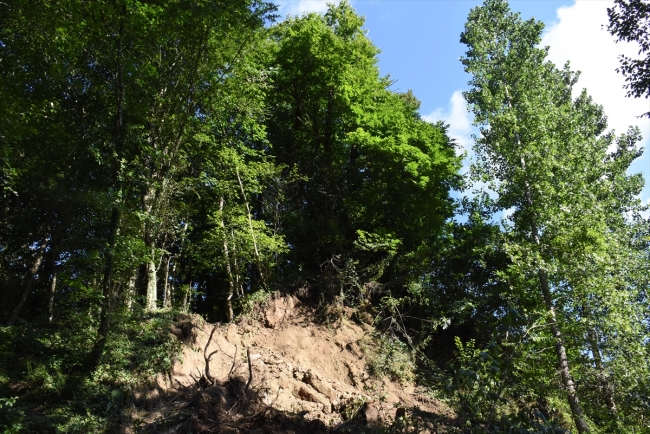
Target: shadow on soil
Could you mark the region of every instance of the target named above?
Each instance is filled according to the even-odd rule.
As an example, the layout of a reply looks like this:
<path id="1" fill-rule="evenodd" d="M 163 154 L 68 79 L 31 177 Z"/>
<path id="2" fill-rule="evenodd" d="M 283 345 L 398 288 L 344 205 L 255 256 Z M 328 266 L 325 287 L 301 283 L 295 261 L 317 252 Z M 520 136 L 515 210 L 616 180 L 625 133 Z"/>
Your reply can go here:
<path id="1" fill-rule="evenodd" d="M 252 388 L 246 391 L 246 384 L 243 378 L 239 377 L 226 382 L 210 385 L 204 377 L 200 377 L 194 386 L 168 390 L 165 397 L 139 403 L 139 408 L 148 408 L 149 421 L 139 420 L 135 416 L 132 427 L 127 427 L 121 432 L 128 433 L 165 433 L 169 434 L 192 433 L 208 433 L 212 434 L 233 433 L 269 434 L 336 433 L 431 433 L 463 432 L 454 426 L 454 421 L 445 417 L 416 409 L 405 409 L 404 416 L 394 421 L 368 421 L 363 407 L 334 409 L 341 414 L 349 417 L 343 422 L 329 427 L 320 419 L 308 419 L 306 412 L 298 413 L 283 412 L 272 407 L 275 398 Z"/>

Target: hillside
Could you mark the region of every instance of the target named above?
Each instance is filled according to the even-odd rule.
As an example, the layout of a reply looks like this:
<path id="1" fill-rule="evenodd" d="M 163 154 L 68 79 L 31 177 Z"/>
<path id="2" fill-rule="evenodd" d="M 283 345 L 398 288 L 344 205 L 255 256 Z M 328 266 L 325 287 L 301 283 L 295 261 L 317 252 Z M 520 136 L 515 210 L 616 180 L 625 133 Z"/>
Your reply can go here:
<path id="1" fill-rule="evenodd" d="M 505 0 L 484 0 L 480 6 L 454 2 L 468 14 L 454 54 L 468 81 L 462 93 L 447 78 L 444 62 L 426 72 L 428 82 L 454 93 L 451 115 L 429 109 L 400 77 L 388 75 L 371 30 L 349 0 L 335 1 L 319 12 L 280 18 L 273 0 L 141 1 L 16 0 L 0 3 L 0 167 L 0 433 L 206 432 L 450 432 L 502 434 L 633 434 L 650 431 L 650 208 L 642 173 L 642 130 L 612 130 L 604 109 L 568 64 L 554 65 L 544 41 L 544 21 L 524 17 Z M 455 115 L 465 112 L 462 130 L 473 138 L 459 139 Z"/>
<path id="2" fill-rule="evenodd" d="M 412 384 L 371 375 L 369 359 L 376 350 L 373 327 L 353 321 L 353 309 L 346 309 L 335 324 L 320 324 L 315 322 L 315 311 L 292 296 L 278 296 L 267 301 L 251 315 L 231 324 L 210 324 L 198 316 L 190 316 L 171 331 L 184 342 L 182 354 L 174 363 L 169 377 L 159 375 L 155 385 L 149 390 L 134 395 L 135 409 L 131 417 L 131 426 L 124 429 L 124 433 L 147 432 L 224 432 L 242 433 L 361 432 L 390 426 L 403 432 L 438 432 L 456 420 L 453 412 L 443 403 L 430 397 Z M 252 376 L 248 392 L 245 388 L 249 378 L 247 349 L 250 353 Z M 412 431 L 405 426 L 405 419 L 418 425 L 417 430 Z M 206 354 L 210 358 L 209 373 L 205 368 Z M 214 384 L 210 384 L 208 377 L 214 377 Z"/>

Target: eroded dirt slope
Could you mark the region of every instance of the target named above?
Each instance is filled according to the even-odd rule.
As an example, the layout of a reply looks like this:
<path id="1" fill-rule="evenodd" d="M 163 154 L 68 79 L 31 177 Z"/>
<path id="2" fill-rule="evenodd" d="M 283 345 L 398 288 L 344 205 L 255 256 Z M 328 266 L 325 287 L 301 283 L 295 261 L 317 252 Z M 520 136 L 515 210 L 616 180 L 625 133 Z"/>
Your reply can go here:
<path id="1" fill-rule="evenodd" d="M 182 359 L 175 362 L 169 377 L 159 376 L 155 388 L 136 396 L 137 410 L 133 414 L 130 432 L 316 432 L 373 430 L 391 425 L 398 416 L 422 422 L 417 432 L 443 432 L 442 427 L 453 422 L 453 414 L 446 405 L 429 397 L 413 386 L 388 379 L 373 378 L 368 371 L 367 357 L 372 351 L 371 326 L 357 324 L 352 318 L 352 311 L 346 311 L 336 324 L 320 325 L 312 322 L 313 312 L 292 296 L 276 296 L 260 307 L 256 313 L 233 324 L 207 324 L 198 316 L 179 324 L 172 332 L 185 342 Z M 210 364 L 206 374 L 206 360 L 209 356 Z"/>

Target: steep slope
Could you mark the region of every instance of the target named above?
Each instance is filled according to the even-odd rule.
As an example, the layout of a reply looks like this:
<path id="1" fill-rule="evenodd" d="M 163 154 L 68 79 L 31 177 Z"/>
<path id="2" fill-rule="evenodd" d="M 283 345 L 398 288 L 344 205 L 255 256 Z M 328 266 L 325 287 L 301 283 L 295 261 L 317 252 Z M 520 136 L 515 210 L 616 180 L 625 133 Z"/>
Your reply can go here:
<path id="1" fill-rule="evenodd" d="M 185 342 L 181 359 L 176 361 L 169 377 L 158 376 L 156 387 L 135 397 L 137 406 L 132 416 L 132 427 L 124 432 L 189 432 L 237 432 L 327 432 L 332 430 L 353 432 L 396 424 L 404 425 L 404 418 L 417 422 L 421 429 L 416 432 L 438 432 L 437 428 L 453 423 L 453 414 L 446 405 L 429 397 L 413 386 L 388 379 L 376 379 L 369 374 L 367 357 L 375 351 L 370 326 L 352 321 L 352 311 L 347 309 L 335 325 L 323 325 L 313 322 L 314 312 L 291 296 L 277 296 L 258 308 L 253 315 L 231 324 L 208 324 L 196 315 L 171 331 Z M 209 358 L 209 370 L 205 369 Z"/>

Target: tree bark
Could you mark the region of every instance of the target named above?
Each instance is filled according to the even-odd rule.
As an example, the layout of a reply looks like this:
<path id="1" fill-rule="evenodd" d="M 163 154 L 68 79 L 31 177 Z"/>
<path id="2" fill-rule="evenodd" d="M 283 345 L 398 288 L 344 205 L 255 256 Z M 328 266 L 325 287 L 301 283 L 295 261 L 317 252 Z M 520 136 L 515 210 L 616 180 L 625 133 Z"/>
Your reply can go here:
<path id="1" fill-rule="evenodd" d="M 111 216 L 111 220 L 108 251 L 106 257 L 106 262 L 102 284 L 102 295 L 103 297 L 100 316 L 100 323 L 95 343 L 86 363 L 85 372 L 91 372 L 97 368 L 101 359 L 107 339 L 110 326 L 110 315 L 112 310 L 114 294 L 113 287 L 114 257 L 114 249 L 119 225 L 120 211 L 118 207 L 114 205 Z"/>
<path id="2" fill-rule="evenodd" d="M 240 277 L 242 275 L 237 259 L 236 243 L 234 242 L 235 238 L 234 235 L 234 231 L 231 227 L 231 237 L 233 241 L 232 249 L 233 255 L 233 260 L 235 283 L 236 290 L 238 291 L 238 296 L 243 299 L 244 296 L 244 292 Z"/>
<path id="3" fill-rule="evenodd" d="M 171 293 L 170 289 L 171 285 L 169 284 L 170 268 L 170 263 L 173 257 L 171 254 L 170 254 L 166 262 L 165 281 L 164 285 L 163 302 L 163 308 L 171 308 Z"/>
<path id="4" fill-rule="evenodd" d="M 539 267 L 537 272 L 546 309 L 550 316 L 551 326 L 551 333 L 555 340 L 555 349 L 562 381 L 577 429 L 579 434 L 588 433 L 589 429 L 576 391 L 574 382 L 569 367 L 566 351 L 561 332 L 556 319 L 556 314 L 546 271 Z M 530 222 L 533 241 L 537 246 L 541 248 L 541 242 L 535 216 L 531 215 Z M 531 212 L 533 211 L 533 199 L 531 189 L 527 180 L 524 186 L 524 202 Z M 505 87 L 506 96 L 506 101 L 509 107 L 512 108 L 509 92 L 507 86 Z M 515 139 L 518 147 L 521 147 L 521 142 L 519 134 L 515 130 Z M 522 170 L 526 173 L 526 161 L 522 156 L 520 162 Z"/>
<path id="5" fill-rule="evenodd" d="M 183 304 L 183 312 L 187 313 L 189 312 L 189 308 L 191 293 L 194 283 L 193 281 L 190 281 L 190 284 L 188 285 L 184 295 L 183 294 L 184 299 Z"/>
<path id="6" fill-rule="evenodd" d="M 59 239 L 60 235 L 59 231 L 54 231 L 52 234 L 50 254 L 50 287 L 48 305 L 48 321 L 51 323 L 53 320 L 53 315 L 54 301 L 56 290 L 58 268 L 56 264 L 58 257 L 57 243 L 54 241 Z"/>
<path id="7" fill-rule="evenodd" d="M 538 271 L 538 277 L 546 309 L 550 317 L 550 325 L 551 333 L 555 340 L 555 349 L 562 381 L 577 429 L 580 434 L 589 432 L 589 428 L 584 417 L 584 415 L 570 370 L 566 350 L 561 332 L 557 322 L 554 304 L 551 293 L 546 271 L 541 268 Z M 536 222 L 534 216 L 531 219 L 531 229 L 534 243 L 538 246 L 542 246 Z M 529 206 L 532 206 L 532 196 L 528 183 L 526 183 L 525 188 L 526 201 Z M 525 169 L 525 162 L 522 157 L 522 165 Z"/>
<path id="8" fill-rule="evenodd" d="M 152 311 L 157 309 L 157 281 L 156 266 L 153 260 L 148 260 L 146 264 L 146 278 L 147 282 L 146 287 L 146 309 Z M 153 247 L 151 247 L 151 252 L 152 256 L 155 252 Z"/>
<path id="9" fill-rule="evenodd" d="M 226 300 L 226 304 L 229 323 L 234 319 L 234 313 L 232 307 L 232 299 L 235 289 L 235 285 L 234 281 L 230 262 L 228 245 L 227 240 L 227 233 L 225 227 L 223 216 L 224 200 L 223 195 L 220 198 L 220 210 L 221 214 L 220 219 L 220 225 L 222 229 L 223 235 L 223 243 L 224 253 L 226 261 L 226 269 L 229 281 L 229 291 L 228 296 Z"/>
<path id="10" fill-rule="evenodd" d="M 262 266 L 260 256 L 252 223 L 252 217 L 250 209 L 241 178 L 238 169 L 235 165 L 235 169 L 243 199 L 247 210 L 248 221 L 254 248 L 255 255 L 256 261 L 256 267 L 262 284 L 265 289 L 266 287 L 266 280 L 262 270 Z"/>
<path id="11" fill-rule="evenodd" d="M 38 271 L 42 262 L 46 248 L 49 242 L 50 236 L 48 235 L 42 240 L 36 255 L 32 264 L 24 279 L 23 290 L 18 303 L 10 315 L 7 321 L 7 326 L 12 326 L 18 317 L 31 290 L 31 288 L 34 277 Z"/>
<path id="12" fill-rule="evenodd" d="M 132 275 L 129 280 L 125 294 L 125 303 L 128 310 L 132 310 L 133 301 L 136 296 L 136 282 L 138 278 L 138 274 L 137 269 Z"/>
<path id="13" fill-rule="evenodd" d="M 148 185 L 142 195 L 142 208 L 145 216 L 144 231 L 144 241 L 149 251 L 150 256 L 145 263 L 146 295 L 146 301 L 145 306 L 146 310 L 153 311 L 157 309 L 157 268 L 154 261 L 155 255 L 155 242 L 151 226 L 149 220 L 152 212 L 155 193 L 152 186 Z"/>
<path id="14" fill-rule="evenodd" d="M 114 154 L 112 164 L 112 188 L 117 194 L 112 208 L 110 224 L 107 238 L 108 248 L 106 253 L 104 273 L 102 284 L 102 302 L 99 325 L 95 342 L 91 351 L 86 360 L 82 369 L 84 374 L 94 371 L 100 363 L 104 350 L 110 327 L 110 318 L 112 311 L 114 294 L 113 287 L 113 279 L 115 255 L 115 249 L 118 233 L 121 214 L 119 203 L 121 201 L 120 156 L 123 150 L 125 138 L 124 103 L 125 92 L 123 50 L 123 40 L 125 33 L 124 19 L 128 13 L 126 4 L 124 5 L 118 31 L 116 64 L 115 69 L 115 84 L 116 92 L 115 96 L 116 108 L 116 114 L 114 136 Z"/>
<path id="15" fill-rule="evenodd" d="M 584 418 L 584 414 L 576 391 L 574 382 L 569 367 L 566 351 L 561 332 L 557 324 L 556 316 L 546 273 L 542 270 L 538 270 L 538 275 L 547 312 L 550 314 L 551 327 L 551 332 L 555 340 L 555 348 L 561 375 L 562 382 L 565 389 L 574 420 L 579 433 L 585 433 L 589 432 L 589 428 Z"/>
<path id="16" fill-rule="evenodd" d="M 56 271 L 52 275 L 50 285 L 50 292 L 48 306 L 48 319 L 50 323 L 52 322 L 53 318 L 53 308 L 56 289 L 57 275 Z"/>

